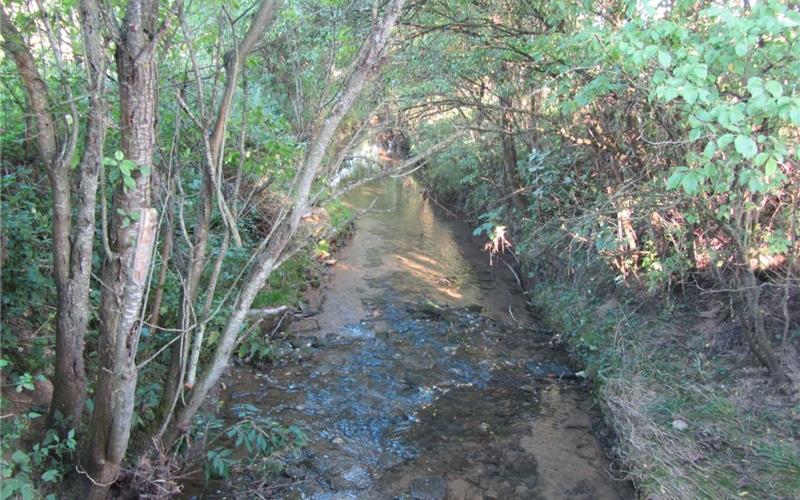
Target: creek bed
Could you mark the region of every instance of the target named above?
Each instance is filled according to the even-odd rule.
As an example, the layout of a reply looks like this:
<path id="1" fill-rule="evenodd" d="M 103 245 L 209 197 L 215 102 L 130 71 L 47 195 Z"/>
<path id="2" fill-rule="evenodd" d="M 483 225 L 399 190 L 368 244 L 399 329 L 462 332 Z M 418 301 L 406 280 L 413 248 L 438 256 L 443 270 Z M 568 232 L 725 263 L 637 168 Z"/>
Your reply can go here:
<path id="1" fill-rule="evenodd" d="M 227 409 L 245 403 L 281 423 L 299 425 L 309 437 L 306 448 L 287 464 L 285 475 L 260 494 L 278 498 L 344 499 L 349 498 L 484 499 L 535 498 L 605 499 L 634 498 L 631 484 L 612 479 L 611 465 L 596 436 L 599 417 L 584 386 L 571 375 L 565 355 L 551 345 L 549 336 L 538 329 L 510 273 L 504 267 L 492 266 L 466 225 L 448 219 L 420 194 L 412 181 L 395 180 L 363 186 L 349 194 L 345 201 L 355 209 L 373 207 L 359 218 L 353 239 L 340 253 L 332 277 L 308 298 L 320 313 L 311 320 L 295 322 L 289 335 L 301 356 L 289 356 L 264 372 L 247 366 L 232 369 L 221 397 Z"/>

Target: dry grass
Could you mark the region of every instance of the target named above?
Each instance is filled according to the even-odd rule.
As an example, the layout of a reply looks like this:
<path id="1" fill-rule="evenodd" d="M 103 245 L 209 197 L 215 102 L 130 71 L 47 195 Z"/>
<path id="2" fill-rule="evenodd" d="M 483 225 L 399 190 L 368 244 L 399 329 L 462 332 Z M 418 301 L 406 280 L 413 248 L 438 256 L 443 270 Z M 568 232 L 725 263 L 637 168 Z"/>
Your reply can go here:
<path id="1" fill-rule="evenodd" d="M 564 339 L 597 380 L 597 396 L 618 436 L 618 453 L 642 497 L 657 499 L 745 498 L 800 499 L 800 405 L 794 395 L 782 392 L 772 384 L 765 371 L 755 366 L 738 339 L 737 324 L 725 318 L 702 322 L 694 310 L 677 308 L 646 314 L 613 300 L 602 304 L 571 288 L 540 284 L 536 290 L 537 301 L 553 329 L 570 333 Z M 796 383 L 797 367 L 789 363 Z M 791 351 L 796 353 L 796 339 Z M 696 310 L 706 311 L 701 304 Z"/>

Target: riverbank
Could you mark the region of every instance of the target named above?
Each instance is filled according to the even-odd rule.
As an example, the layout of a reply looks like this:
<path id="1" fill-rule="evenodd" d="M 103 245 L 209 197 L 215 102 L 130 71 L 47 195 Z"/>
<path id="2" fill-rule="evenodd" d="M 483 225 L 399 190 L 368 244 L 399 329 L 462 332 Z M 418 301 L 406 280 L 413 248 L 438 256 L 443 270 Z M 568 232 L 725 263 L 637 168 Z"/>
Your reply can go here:
<path id="1" fill-rule="evenodd" d="M 627 300 L 623 294 L 602 294 L 602 285 L 586 280 L 567 285 L 551 281 L 536 282 L 530 293 L 543 318 L 573 353 L 596 383 L 594 393 L 618 438 L 617 452 L 643 498 L 800 498 L 800 407 L 772 384 L 765 370 L 754 365 L 741 343 L 736 324 L 727 317 L 726 307 L 702 301 L 691 306 L 687 300 L 671 304 L 664 301 L 648 304 Z"/>
<path id="2" fill-rule="evenodd" d="M 554 332 L 554 340 L 563 344 L 594 384 L 594 395 L 617 438 L 616 453 L 642 498 L 671 499 L 682 498 L 759 498 L 782 499 L 800 498 L 800 406 L 795 396 L 776 388 L 765 369 L 756 364 L 743 342 L 742 328 L 730 297 L 720 294 L 703 294 L 689 286 L 681 292 L 649 293 L 641 288 L 620 285 L 614 273 L 592 253 L 578 252 L 565 260 L 562 245 L 569 230 L 563 227 L 539 232 L 536 236 L 519 220 L 504 219 L 512 244 L 518 244 L 515 267 L 538 319 Z M 790 372 L 798 374 L 796 358 L 786 357 Z M 795 334 L 788 347 L 797 352 L 799 337 Z"/>

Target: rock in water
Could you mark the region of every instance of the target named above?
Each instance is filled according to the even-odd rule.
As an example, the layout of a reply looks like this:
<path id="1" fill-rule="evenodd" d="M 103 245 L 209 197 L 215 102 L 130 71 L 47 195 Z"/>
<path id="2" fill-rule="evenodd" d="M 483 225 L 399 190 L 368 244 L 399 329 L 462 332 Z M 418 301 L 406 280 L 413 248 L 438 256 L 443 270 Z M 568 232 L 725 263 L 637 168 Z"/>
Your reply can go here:
<path id="1" fill-rule="evenodd" d="M 411 483 L 411 497 L 415 500 L 442 500 L 446 497 L 447 488 L 445 480 L 441 477 L 425 477 L 414 479 Z"/>
<path id="2" fill-rule="evenodd" d="M 556 363 L 550 363 L 531 361 L 526 361 L 525 366 L 526 370 L 532 375 L 539 378 L 562 379 L 575 379 L 577 374 L 568 367 L 564 365 Z"/>

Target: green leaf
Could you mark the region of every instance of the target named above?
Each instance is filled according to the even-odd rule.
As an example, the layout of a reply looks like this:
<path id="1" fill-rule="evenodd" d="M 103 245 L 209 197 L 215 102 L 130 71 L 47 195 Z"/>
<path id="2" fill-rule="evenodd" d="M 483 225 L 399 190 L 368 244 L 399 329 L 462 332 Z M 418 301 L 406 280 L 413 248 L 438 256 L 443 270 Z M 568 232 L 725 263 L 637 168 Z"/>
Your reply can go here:
<path id="1" fill-rule="evenodd" d="M 766 161 L 765 168 L 765 173 L 768 177 L 772 178 L 777 172 L 777 162 L 775 158 L 771 157 Z"/>
<path id="2" fill-rule="evenodd" d="M 696 77 L 701 80 L 705 80 L 707 78 L 708 74 L 708 66 L 705 64 L 699 64 L 694 67 L 693 71 Z"/>
<path id="3" fill-rule="evenodd" d="M 750 77 L 747 82 L 747 88 L 753 97 L 757 97 L 763 94 L 764 87 L 762 78 L 757 77 Z"/>
<path id="4" fill-rule="evenodd" d="M 748 184 L 749 189 L 754 192 L 761 193 L 766 193 L 766 185 L 758 175 L 754 175 L 749 179 Z"/>
<path id="5" fill-rule="evenodd" d="M 136 169 L 136 165 L 130 160 L 125 159 L 119 162 L 119 168 L 122 172 L 125 177 L 130 176 L 132 171 Z"/>
<path id="6" fill-rule="evenodd" d="M 718 138 L 717 141 L 717 145 L 719 149 L 723 149 L 731 143 L 734 139 L 734 135 L 729 133 L 726 133 Z"/>
<path id="7" fill-rule="evenodd" d="M 734 141 L 735 148 L 737 152 L 747 159 L 753 158 L 758 152 L 756 143 L 751 137 L 743 135 L 738 135 Z"/>
<path id="8" fill-rule="evenodd" d="M 661 95 L 664 100 L 668 102 L 674 99 L 678 96 L 678 91 L 674 86 L 661 87 Z"/>
<path id="9" fill-rule="evenodd" d="M 696 175 L 688 174 L 683 176 L 681 184 L 685 192 L 690 195 L 693 195 L 697 193 L 699 189 L 699 184 Z"/>
<path id="10" fill-rule="evenodd" d="M 130 176 L 123 176 L 123 181 L 126 192 L 128 192 L 128 190 L 132 190 L 136 188 L 136 183 L 134 179 Z"/>
<path id="11" fill-rule="evenodd" d="M 692 87 L 685 87 L 681 89 L 681 94 L 684 99 L 688 104 L 692 105 L 697 101 L 698 93 L 696 89 Z"/>
<path id="12" fill-rule="evenodd" d="M 658 55 L 658 59 L 659 63 L 662 67 L 667 68 L 671 65 L 672 59 L 672 58 L 669 52 L 665 51 L 659 51 Z"/>
<path id="13" fill-rule="evenodd" d="M 791 123 L 797 126 L 800 126 L 800 105 L 795 105 L 789 112 L 789 119 Z"/>
<path id="14" fill-rule="evenodd" d="M 709 141 L 704 149 L 703 156 L 707 159 L 711 159 L 714 155 L 717 149 L 716 145 L 713 141 Z"/>
<path id="15" fill-rule="evenodd" d="M 120 161 L 124 159 L 124 155 L 122 151 L 118 150 L 114 153 L 115 160 Z"/>
<path id="16" fill-rule="evenodd" d="M 748 46 L 746 41 L 739 41 L 735 46 L 735 52 L 737 56 L 742 57 L 746 55 L 748 51 Z"/>
<path id="17" fill-rule="evenodd" d="M 683 177 L 685 172 L 675 172 L 668 178 L 667 183 L 667 190 L 673 190 L 677 188 L 681 183 Z"/>
<path id="18" fill-rule="evenodd" d="M 27 482 L 21 486 L 20 491 L 21 496 L 23 500 L 33 500 L 35 497 L 35 492 L 33 487 L 31 483 Z"/>
<path id="19" fill-rule="evenodd" d="M 53 482 L 57 480 L 59 475 L 59 471 L 56 469 L 50 469 L 48 470 L 42 474 L 41 479 L 45 482 Z"/>
<path id="20" fill-rule="evenodd" d="M 764 84 L 764 88 L 775 98 L 779 97 L 783 94 L 783 90 L 782 85 L 778 82 L 773 80 L 769 80 Z"/>
<path id="21" fill-rule="evenodd" d="M 22 465 L 26 465 L 30 462 L 30 458 L 27 453 L 21 450 L 16 450 L 11 456 L 12 461 L 18 464 Z"/>

